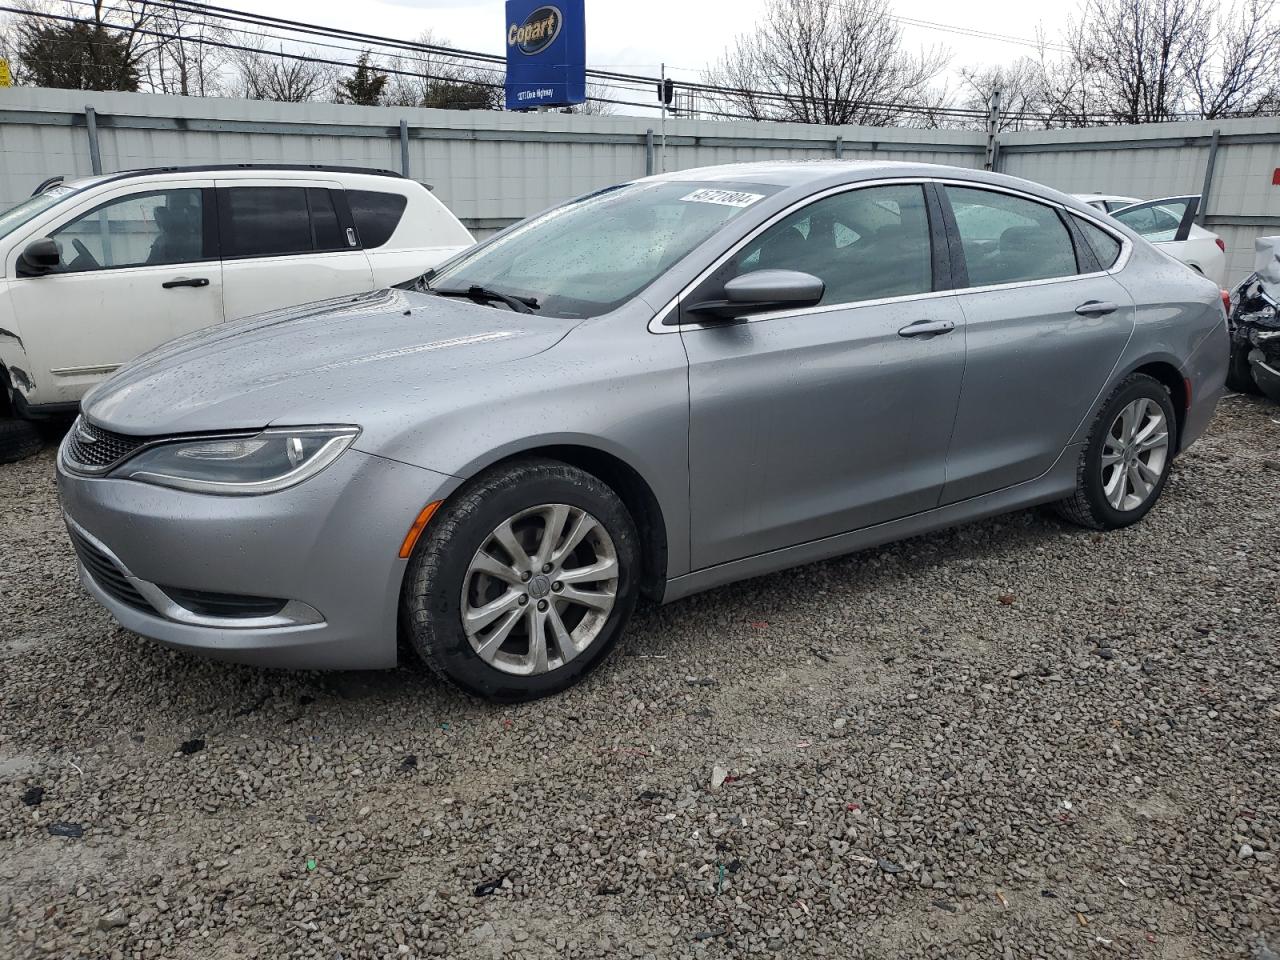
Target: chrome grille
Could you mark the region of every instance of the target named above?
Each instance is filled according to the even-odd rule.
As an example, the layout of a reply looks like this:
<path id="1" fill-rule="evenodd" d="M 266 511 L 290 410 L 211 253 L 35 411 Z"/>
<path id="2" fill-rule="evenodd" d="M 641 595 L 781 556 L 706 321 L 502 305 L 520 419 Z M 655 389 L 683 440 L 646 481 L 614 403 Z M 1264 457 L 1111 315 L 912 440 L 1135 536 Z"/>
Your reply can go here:
<path id="1" fill-rule="evenodd" d="M 149 438 L 134 437 L 105 430 L 80 417 L 71 428 L 65 449 L 65 455 L 68 462 L 86 472 L 97 473 L 104 472 L 120 462 L 146 444 Z"/>
<path id="2" fill-rule="evenodd" d="M 73 527 L 69 527 L 70 538 L 79 559 L 91 578 L 101 589 L 119 602 L 148 613 L 155 613 L 154 609 L 115 564 L 112 560 Z"/>

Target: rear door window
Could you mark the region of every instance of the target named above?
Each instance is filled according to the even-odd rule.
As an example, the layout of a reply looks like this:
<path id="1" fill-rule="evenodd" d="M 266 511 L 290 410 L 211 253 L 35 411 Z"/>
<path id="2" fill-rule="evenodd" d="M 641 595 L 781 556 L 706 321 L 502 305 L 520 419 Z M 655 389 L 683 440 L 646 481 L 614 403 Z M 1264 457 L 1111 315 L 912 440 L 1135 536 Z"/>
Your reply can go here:
<path id="1" fill-rule="evenodd" d="M 362 246 L 366 249 L 381 247 L 389 241 L 400 221 L 408 204 L 405 195 L 378 191 L 348 190 L 346 195 Z"/>
<path id="2" fill-rule="evenodd" d="M 332 191 L 325 188 L 240 186 L 219 187 L 219 200 L 222 254 L 225 259 L 281 256 L 350 249 L 354 245 L 346 236 Z"/>
<path id="3" fill-rule="evenodd" d="M 1022 197 L 988 190 L 947 186 L 946 191 L 951 203 L 965 259 L 971 287 L 1023 282 L 1074 275 L 1078 272 L 1074 246 L 1068 229 L 1054 208 Z"/>

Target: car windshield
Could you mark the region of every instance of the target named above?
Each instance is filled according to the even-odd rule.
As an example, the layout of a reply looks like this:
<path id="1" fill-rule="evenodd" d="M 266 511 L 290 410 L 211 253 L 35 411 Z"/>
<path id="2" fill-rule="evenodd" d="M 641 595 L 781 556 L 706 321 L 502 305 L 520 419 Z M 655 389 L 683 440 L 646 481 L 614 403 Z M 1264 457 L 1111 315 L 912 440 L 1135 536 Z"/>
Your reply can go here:
<path id="1" fill-rule="evenodd" d="M 0 214 L 0 240 L 22 226 L 69 195 L 77 192 L 75 188 L 65 185 L 57 185 L 25 200 Z"/>
<path id="2" fill-rule="evenodd" d="M 474 287 L 536 301 L 539 313 L 568 317 L 598 316 L 620 307 L 735 217 L 780 189 L 777 185 L 683 181 L 643 181 L 610 188 L 576 199 L 522 224 L 503 237 L 453 262 L 430 280 L 433 291 L 462 293 Z"/>

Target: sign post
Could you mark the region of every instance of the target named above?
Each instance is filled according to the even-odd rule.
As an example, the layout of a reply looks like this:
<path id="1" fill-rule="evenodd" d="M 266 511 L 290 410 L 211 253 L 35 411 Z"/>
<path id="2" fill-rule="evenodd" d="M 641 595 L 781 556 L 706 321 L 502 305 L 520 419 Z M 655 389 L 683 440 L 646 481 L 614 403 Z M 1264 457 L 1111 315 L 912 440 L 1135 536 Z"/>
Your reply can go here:
<path id="1" fill-rule="evenodd" d="M 584 0 L 506 0 L 506 29 L 507 69 L 505 89 L 506 109 L 524 110 L 580 104 L 586 101 L 585 60 L 585 19 Z"/>

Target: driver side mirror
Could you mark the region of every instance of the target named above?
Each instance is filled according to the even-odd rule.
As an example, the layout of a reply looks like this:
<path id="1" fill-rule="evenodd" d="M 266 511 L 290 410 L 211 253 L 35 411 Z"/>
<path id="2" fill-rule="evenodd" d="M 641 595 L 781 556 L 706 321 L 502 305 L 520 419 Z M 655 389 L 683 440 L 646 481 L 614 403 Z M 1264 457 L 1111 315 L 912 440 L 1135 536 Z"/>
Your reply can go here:
<path id="1" fill-rule="evenodd" d="M 747 315 L 791 308 L 814 306 L 820 302 L 825 292 L 825 282 L 819 278 L 804 272 L 788 270 L 766 269 L 743 274 L 729 280 L 724 287 L 724 299 L 696 302 L 684 308 L 688 312 L 696 314 L 699 321 L 733 320 Z"/>
<path id="2" fill-rule="evenodd" d="M 47 237 L 34 239 L 27 245 L 19 256 L 17 264 L 17 272 L 19 276 L 30 277 L 42 276 L 56 270 L 61 264 L 61 255 L 57 242 Z"/>

